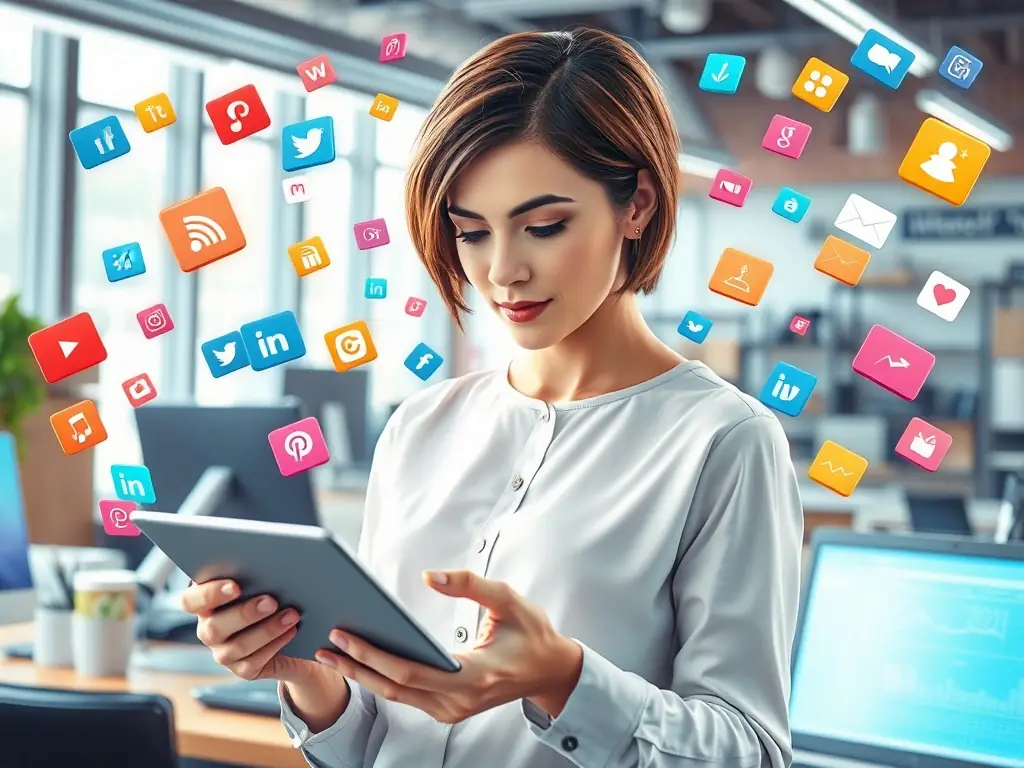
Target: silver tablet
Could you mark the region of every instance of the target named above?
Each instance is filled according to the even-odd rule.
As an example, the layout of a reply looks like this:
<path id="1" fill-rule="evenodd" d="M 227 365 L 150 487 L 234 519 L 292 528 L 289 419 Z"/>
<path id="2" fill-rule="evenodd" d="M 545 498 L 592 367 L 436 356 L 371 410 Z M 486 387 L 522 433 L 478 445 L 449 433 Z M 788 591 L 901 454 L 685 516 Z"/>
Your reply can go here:
<path id="1" fill-rule="evenodd" d="M 341 628 L 392 654 L 446 671 L 459 671 L 460 665 L 377 580 L 346 546 L 320 527 L 213 517 L 185 517 L 161 512 L 135 511 L 130 518 L 155 545 L 196 583 L 229 578 L 240 585 L 242 601 L 265 593 L 274 597 L 281 607 L 294 607 L 301 615 L 298 633 L 281 652 L 296 658 L 312 660 L 318 648 L 339 652 L 327 639 L 331 629 Z"/>

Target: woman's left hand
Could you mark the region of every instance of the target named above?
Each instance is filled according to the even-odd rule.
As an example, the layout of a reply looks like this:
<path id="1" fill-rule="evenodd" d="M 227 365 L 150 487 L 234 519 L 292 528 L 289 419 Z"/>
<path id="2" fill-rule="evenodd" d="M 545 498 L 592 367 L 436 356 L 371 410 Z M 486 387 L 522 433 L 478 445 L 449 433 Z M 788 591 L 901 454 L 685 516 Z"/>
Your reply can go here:
<path id="1" fill-rule="evenodd" d="M 384 699 L 416 707 L 440 722 L 453 724 L 499 705 L 526 698 L 556 718 L 578 682 L 584 656 L 580 645 L 556 632 L 543 610 L 503 582 L 483 578 L 468 570 L 425 572 L 425 583 L 446 596 L 471 599 L 487 610 L 471 652 L 453 655 L 462 663 L 461 671 L 450 673 L 396 657 L 350 634 L 334 629 L 329 640 L 344 652 L 319 651 L 315 658 Z"/>

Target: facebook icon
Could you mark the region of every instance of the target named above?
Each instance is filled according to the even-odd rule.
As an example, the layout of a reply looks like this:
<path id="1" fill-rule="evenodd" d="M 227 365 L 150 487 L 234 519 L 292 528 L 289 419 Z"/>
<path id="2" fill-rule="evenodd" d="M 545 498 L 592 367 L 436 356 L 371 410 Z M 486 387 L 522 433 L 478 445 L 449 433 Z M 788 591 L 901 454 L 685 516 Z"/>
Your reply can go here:
<path id="1" fill-rule="evenodd" d="M 444 359 L 428 346 L 423 343 L 419 343 L 405 361 L 405 366 L 414 374 L 425 382 L 440 367 Z"/>

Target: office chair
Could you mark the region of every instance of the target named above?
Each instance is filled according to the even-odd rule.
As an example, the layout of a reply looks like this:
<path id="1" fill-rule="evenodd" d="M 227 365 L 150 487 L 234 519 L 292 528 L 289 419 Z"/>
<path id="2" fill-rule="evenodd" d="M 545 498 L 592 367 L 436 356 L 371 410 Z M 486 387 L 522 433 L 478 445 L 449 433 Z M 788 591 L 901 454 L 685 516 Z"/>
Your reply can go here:
<path id="1" fill-rule="evenodd" d="M 0 684 L 0 764 L 5 768 L 32 768 L 82 765 L 86 763 L 107 768 L 178 768 L 172 706 L 169 700 L 159 695 L 60 690 Z"/>

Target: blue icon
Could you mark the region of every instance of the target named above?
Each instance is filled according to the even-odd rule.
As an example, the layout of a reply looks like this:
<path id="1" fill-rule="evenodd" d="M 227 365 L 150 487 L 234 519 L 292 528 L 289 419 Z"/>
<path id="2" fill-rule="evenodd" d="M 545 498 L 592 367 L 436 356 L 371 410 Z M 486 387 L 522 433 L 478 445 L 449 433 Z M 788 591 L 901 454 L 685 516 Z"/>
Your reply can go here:
<path id="1" fill-rule="evenodd" d="M 444 359 L 428 346 L 421 342 L 406 359 L 404 363 L 407 368 L 421 380 L 426 381 L 440 367 Z"/>
<path id="2" fill-rule="evenodd" d="M 808 401 L 817 381 L 815 376 L 803 370 L 784 362 L 778 362 L 775 366 L 761 390 L 758 399 L 766 405 L 789 416 L 798 416 Z"/>
<path id="3" fill-rule="evenodd" d="M 108 282 L 115 282 L 146 273 L 146 267 L 139 243 L 133 242 L 103 251 L 102 258 Z"/>
<path id="4" fill-rule="evenodd" d="M 939 68 L 939 74 L 953 84 L 963 89 L 967 89 L 971 86 L 983 67 L 983 62 L 968 52 L 956 46 L 952 46 Z"/>
<path id="5" fill-rule="evenodd" d="M 387 280 L 382 278 L 366 278 L 364 296 L 368 299 L 382 299 L 387 297 Z"/>
<path id="6" fill-rule="evenodd" d="M 865 34 L 850 60 L 851 64 L 891 89 L 897 89 L 907 74 L 915 58 L 915 54 L 875 30 L 870 28 Z"/>
<path id="7" fill-rule="evenodd" d="M 155 502 L 156 498 L 150 472 L 146 466 L 136 465 L 115 465 L 110 466 L 116 497 L 121 500 L 150 504 Z"/>
<path id="8" fill-rule="evenodd" d="M 692 310 L 686 313 L 677 329 L 678 333 L 691 341 L 700 344 L 704 342 L 708 335 L 713 324 L 711 320 Z"/>
<path id="9" fill-rule="evenodd" d="M 70 140 L 82 166 L 88 170 L 127 154 L 132 149 L 117 116 L 111 115 L 88 125 L 72 130 L 69 134 Z"/>
<path id="10" fill-rule="evenodd" d="M 782 217 L 795 223 L 800 222 L 808 210 L 811 203 L 810 198 L 788 187 L 782 187 L 772 207 L 772 211 Z"/>
<path id="11" fill-rule="evenodd" d="M 336 154 L 333 117 L 324 116 L 285 126 L 282 130 L 281 138 L 282 144 L 282 166 L 284 171 L 289 172 L 305 169 L 326 164 L 334 161 Z"/>
<path id="12" fill-rule="evenodd" d="M 704 69 L 699 82 L 699 88 L 705 91 L 717 93 L 734 94 L 738 89 L 746 61 L 743 56 L 727 54 L 711 53 L 707 57 Z"/>
<path id="13" fill-rule="evenodd" d="M 237 330 L 230 333 L 204 342 L 201 346 L 201 351 L 213 378 L 219 378 L 233 372 L 249 366 L 249 359 L 241 333 Z"/>
<path id="14" fill-rule="evenodd" d="M 295 314 L 291 311 L 284 311 L 249 323 L 243 324 L 239 330 L 250 365 L 254 371 L 262 371 L 303 357 L 307 353 Z"/>

